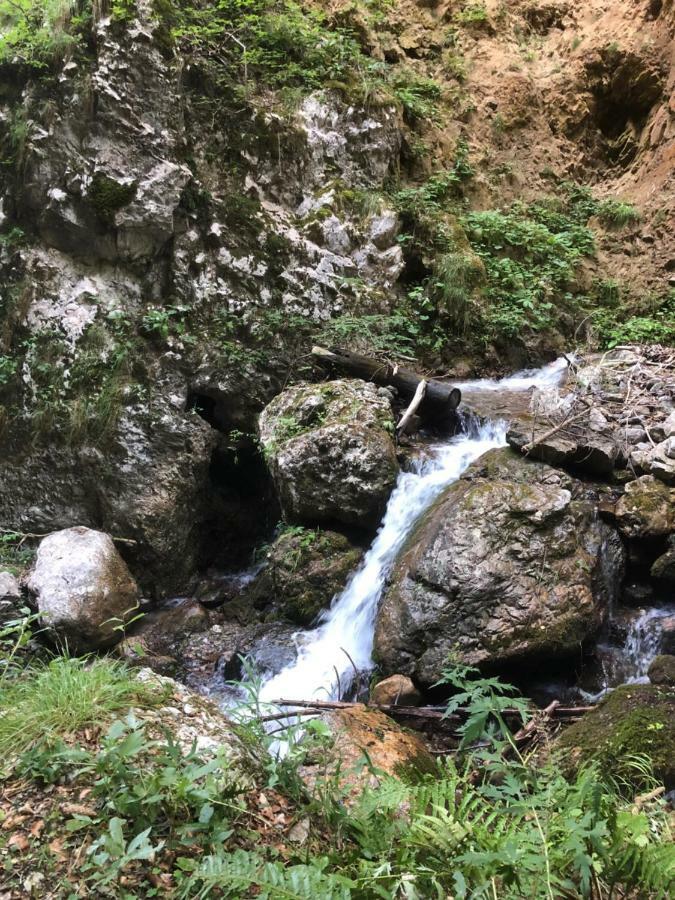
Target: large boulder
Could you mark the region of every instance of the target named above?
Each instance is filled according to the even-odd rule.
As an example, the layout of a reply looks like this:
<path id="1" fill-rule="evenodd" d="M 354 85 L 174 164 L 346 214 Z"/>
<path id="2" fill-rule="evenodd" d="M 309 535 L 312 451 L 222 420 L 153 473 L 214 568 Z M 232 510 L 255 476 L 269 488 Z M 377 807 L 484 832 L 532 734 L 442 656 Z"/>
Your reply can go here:
<path id="1" fill-rule="evenodd" d="M 563 732 L 558 742 L 564 765 L 571 770 L 587 761 L 596 760 L 607 774 L 637 778 L 638 772 L 631 764 L 635 757 L 647 756 L 651 762 L 656 777 L 663 780 L 668 788 L 675 786 L 675 689 L 667 686 L 639 684 L 621 686 L 615 690 L 593 710 Z"/>
<path id="2" fill-rule="evenodd" d="M 418 526 L 398 560 L 376 619 L 375 656 L 383 671 L 412 675 L 419 684 L 430 685 L 439 678 L 449 655 L 457 655 L 463 662 L 493 669 L 516 663 L 530 663 L 577 653 L 582 642 L 598 630 L 621 582 L 624 554 L 617 532 L 599 520 L 582 483 L 548 466 L 520 459 L 506 448 L 489 452 L 470 468 L 463 478 L 446 489 Z"/>
<path id="3" fill-rule="evenodd" d="M 293 526 L 283 531 L 270 547 L 265 567 L 245 592 L 247 598 L 258 608 L 271 608 L 283 617 L 299 625 L 310 625 L 322 610 L 327 608 L 336 594 L 340 593 L 362 558 L 363 551 L 338 532 L 308 529 L 298 526 Z"/>
<path id="4" fill-rule="evenodd" d="M 262 412 L 259 425 L 261 441 L 279 496 L 285 518 L 289 521 L 312 525 L 337 522 L 352 526 L 375 527 L 379 522 L 398 473 L 398 465 L 393 441 L 394 421 L 388 392 L 360 380 L 337 380 L 316 385 L 298 384 L 281 393 Z"/>
<path id="5" fill-rule="evenodd" d="M 114 645 L 124 636 L 121 626 L 131 617 L 138 606 L 139 592 L 135 582 L 109 535 L 83 527 L 75 527 L 53 533 L 41 541 L 35 563 L 26 580 L 26 587 L 36 606 L 42 620 L 56 641 L 73 653 L 84 653 L 97 649 Z"/>

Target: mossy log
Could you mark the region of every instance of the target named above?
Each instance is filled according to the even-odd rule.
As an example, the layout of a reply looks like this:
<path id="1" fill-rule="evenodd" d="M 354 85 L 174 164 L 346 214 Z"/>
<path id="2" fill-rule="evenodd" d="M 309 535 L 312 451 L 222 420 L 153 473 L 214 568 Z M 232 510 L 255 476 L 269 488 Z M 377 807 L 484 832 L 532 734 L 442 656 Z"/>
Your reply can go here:
<path id="1" fill-rule="evenodd" d="M 323 367 L 337 370 L 382 386 L 390 386 L 396 388 L 402 399 L 412 400 L 424 379 L 412 371 L 401 367 L 390 362 L 363 356 L 347 350 L 337 348 L 331 349 L 316 346 L 312 348 L 312 356 Z M 447 383 L 432 379 L 426 381 L 426 387 L 418 412 L 425 419 L 442 418 L 455 411 L 461 400 L 461 390 Z"/>

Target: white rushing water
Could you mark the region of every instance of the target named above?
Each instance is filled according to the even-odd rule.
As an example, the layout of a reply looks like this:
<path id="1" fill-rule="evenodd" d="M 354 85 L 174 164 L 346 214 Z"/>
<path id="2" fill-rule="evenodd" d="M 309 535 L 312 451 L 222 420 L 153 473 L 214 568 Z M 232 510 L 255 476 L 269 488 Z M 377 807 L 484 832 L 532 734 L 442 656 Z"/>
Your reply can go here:
<path id="1" fill-rule="evenodd" d="M 380 530 L 359 568 L 315 629 L 295 634 L 299 652 L 296 661 L 263 684 L 260 699 L 267 702 L 282 699 L 310 699 L 320 695 L 324 699 L 335 699 L 340 688 L 344 691 L 354 675 L 354 667 L 361 672 L 371 668 L 375 618 L 379 601 L 388 575 L 397 556 L 416 521 L 446 486 L 457 480 L 469 465 L 488 450 L 505 445 L 506 424 L 491 422 L 476 429 L 474 433 L 460 435 L 432 448 L 430 457 L 421 463 L 418 471 L 401 473 L 389 501 Z M 532 387 L 557 383 L 566 367 L 564 358 L 538 371 L 520 373 L 501 381 L 478 381 L 469 383 L 472 390 L 527 390 Z"/>

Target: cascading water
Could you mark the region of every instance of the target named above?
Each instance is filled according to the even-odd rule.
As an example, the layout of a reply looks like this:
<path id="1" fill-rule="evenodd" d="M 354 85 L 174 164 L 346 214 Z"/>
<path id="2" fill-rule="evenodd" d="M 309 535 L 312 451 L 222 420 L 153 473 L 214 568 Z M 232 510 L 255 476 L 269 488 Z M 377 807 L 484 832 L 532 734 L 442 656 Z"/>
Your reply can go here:
<path id="1" fill-rule="evenodd" d="M 297 633 L 298 655 L 296 661 L 264 684 L 259 698 L 265 702 L 283 698 L 310 699 L 321 693 L 324 699 L 334 698 L 351 683 L 355 668 L 359 671 L 370 669 L 376 611 L 387 577 L 398 554 L 415 523 L 445 487 L 457 479 L 473 461 L 490 449 L 505 445 L 505 423 L 489 422 L 481 426 L 473 425 L 469 433 L 453 438 L 447 443 L 431 448 L 431 454 L 415 472 L 402 473 L 390 498 L 382 525 L 362 564 L 315 630 Z M 501 381 L 469 381 L 463 386 L 474 391 L 489 390 L 520 391 L 557 384 L 567 365 L 564 359 L 538 370 L 519 373 Z"/>

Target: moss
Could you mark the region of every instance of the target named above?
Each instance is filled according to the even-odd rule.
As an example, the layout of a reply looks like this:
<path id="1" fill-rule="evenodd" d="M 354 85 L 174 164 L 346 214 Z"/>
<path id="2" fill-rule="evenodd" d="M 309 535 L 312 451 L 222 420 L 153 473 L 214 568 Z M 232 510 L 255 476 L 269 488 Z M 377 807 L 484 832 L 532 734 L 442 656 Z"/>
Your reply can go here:
<path id="1" fill-rule="evenodd" d="M 100 173 L 96 173 L 93 178 L 87 195 L 100 220 L 111 227 L 114 223 L 114 218 L 117 211 L 130 203 L 136 195 L 137 187 L 135 183 L 122 184 Z"/>
<path id="2" fill-rule="evenodd" d="M 656 777 L 663 780 L 667 787 L 675 787 L 675 689 L 654 685 L 624 685 L 613 692 L 579 722 L 567 729 L 557 743 L 563 752 L 563 763 L 570 772 L 588 760 L 596 760 L 607 775 L 622 776 L 633 781 L 639 781 L 639 774 L 631 764 L 631 759 L 647 756 L 651 762 Z"/>

